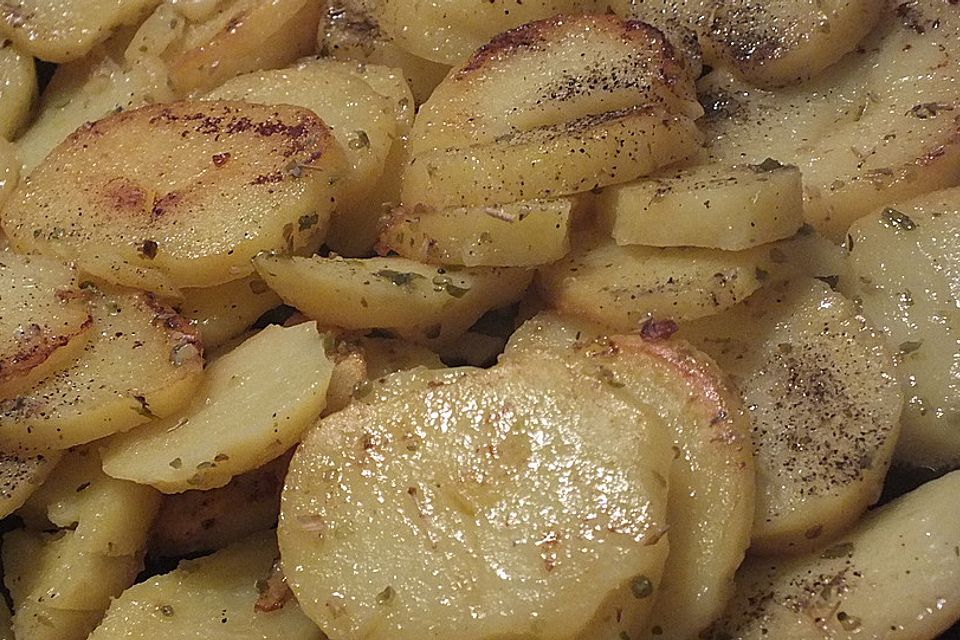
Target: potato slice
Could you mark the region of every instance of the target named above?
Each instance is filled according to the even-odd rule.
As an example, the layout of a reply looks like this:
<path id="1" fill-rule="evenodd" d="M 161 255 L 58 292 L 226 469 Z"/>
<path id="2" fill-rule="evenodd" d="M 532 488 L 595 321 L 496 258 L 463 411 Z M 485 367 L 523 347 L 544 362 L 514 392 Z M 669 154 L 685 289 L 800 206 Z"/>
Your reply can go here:
<path id="1" fill-rule="evenodd" d="M 85 640 L 90 631 L 96 626 L 102 615 L 100 612 L 59 610 L 47 608 L 33 603 L 28 603 L 20 607 L 13 623 L 14 637 L 18 640 Z"/>
<path id="2" fill-rule="evenodd" d="M 397 330 L 405 337 L 420 343 L 438 340 L 447 341 L 458 337 L 485 312 L 514 302 L 521 297 L 532 277 L 532 273 L 519 269 L 480 268 L 467 270 L 442 269 L 395 257 L 363 259 L 307 258 L 260 255 L 254 261 L 257 271 L 285 302 L 323 324 L 349 329 L 365 329 L 380 328 Z"/>
<path id="3" fill-rule="evenodd" d="M 555 127 L 590 116 L 656 105 L 670 114 L 695 118 L 703 114 L 684 60 L 661 32 L 643 23 L 625 22 L 612 15 L 600 16 L 565 16 L 529 23 L 497 36 L 474 52 L 470 58 L 447 77 L 420 108 L 411 137 L 412 155 L 494 142 L 501 137 L 542 127 Z"/>
<path id="4" fill-rule="evenodd" d="M 217 286 L 199 289 L 183 289 L 183 300 L 177 304 L 183 317 L 192 322 L 199 332 L 205 349 L 213 349 L 242 334 L 264 313 L 282 303 L 279 297 L 258 276 L 254 275 Z"/>
<path id="5" fill-rule="evenodd" d="M 543 268 L 538 273 L 536 286 L 545 300 L 564 313 L 584 317 L 624 332 L 634 331 L 649 318 L 693 319 L 717 313 L 744 299 L 764 284 L 770 268 L 769 248 L 763 247 L 737 252 L 688 248 L 664 248 L 633 246 L 619 246 L 608 240 L 594 239 L 582 244 L 561 261 Z"/>
<path id="6" fill-rule="evenodd" d="M 644 624 L 666 555 L 665 503 L 671 455 L 661 419 L 616 398 L 598 380 L 577 375 L 555 361 L 532 358 L 473 373 L 457 382 L 374 405 L 355 404 L 328 418 L 308 434 L 293 459 L 282 499 L 279 538 L 284 571 L 305 612 L 334 640 L 427 637 L 490 638 L 524 634 L 541 638 L 601 638 L 636 632 Z"/>
<path id="7" fill-rule="evenodd" d="M 157 0 L 69 0 L 53 3 L 42 0 L 16 0 L 0 5 L 0 36 L 11 41 L 23 51 L 43 60 L 60 63 L 76 60 L 84 56 L 98 43 L 106 39 L 116 27 L 135 23 L 156 4 Z"/>
<path id="8" fill-rule="evenodd" d="M 685 345 L 648 340 L 637 336 L 608 336 L 603 328 L 545 312 L 526 322 L 512 336 L 504 358 L 529 353 L 541 358 L 563 357 L 583 375 L 596 377 L 665 420 L 670 430 L 676 462 L 671 469 L 668 513 L 670 552 L 651 618 L 640 637 L 686 640 L 697 637 L 724 609 L 733 592 L 733 577 L 749 544 L 754 512 L 754 470 L 749 428 L 737 393 L 727 384 L 724 373 L 709 358 Z"/>
<path id="9" fill-rule="evenodd" d="M 12 615 L 5 601 L 0 604 L 0 640 L 15 640 L 12 629 Z"/>
<path id="10" fill-rule="evenodd" d="M 405 257 L 427 263 L 473 266 L 536 266 L 553 262 L 563 257 L 569 250 L 570 223 L 574 200 L 565 198 L 556 200 L 520 202 L 501 206 L 455 208 L 436 211 L 420 208 L 396 210 L 386 222 L 380 234 L 379 246 L 382 252 L 393 251 Z"/>
<path id="11" fill-rule="evenodd" d="M 0 43 L 0 76 L 5 80 L 0 87 L 0 136 L 10 140 L 21 130 L 30 116 L 31 108 L 37 95 L 37 86 L 35 66 L 33 57 L 22 53 L 18 48 L 5 40 Z"/>
<path id="12" fill-rule="evenodd" d="M 700 145 L 700 134 L 693 121 L 685 116 L 673 116 L 659 107 L 634 107 L 585 117 L 504 136 L 495 142 L 462 148 L 426 152 L 413 157 L 404 172 L 402 202 L 410 206 L 421 204 L 431 207 L 485 206 L 568 195 L 629 181 L 692 155 Z"/>
<path id="13" fill-rule="evenodd" d="M 7 398 L 28 388 L 43 378 L 70 364 L 84 347 L 93 322 L 86 295 L 80 290 L 76 270 L 55 260 L 41 256 L 23 256 L 4 251 L 0 256 L 0 299 L 4 303 L 0 315 L 0 397 Z"/>
<path id="14" fill-rule="evenodd" d="M 0 402 L 0 444 L 6 452 L 32 452 L 66 448 L 94 440 L 174 412 L 189 400 L 202 374 L 201 348 L 196 335 L 186 321 L 148 295 L 127 293 L 92 293 L 93 336 L 75 362 L 14 397 Z"/>
<path id="15" fill-rule="evenodd" d="M 0 209 L 2 207 L 18 184 L 20 173 L 20 163 L 16 146 L 0 137 Z M 3 236 L 3 248 L 6 249 L 8 244 L 7 239 Z"/>
<path id="16" fill-rule="evenodd" d="M 277 552 L 274 535 L 270 532 L 253 536 L 245 541 L 203 558 L 184 561 L 172 572 L 151 578 L 129 589 L 112 603 L 100 626 L 89 636 L 90 640 L 152 640 L 158 637 L 185 638 L 195 637 L 210 640 L 322 640 L 325 636 L 301 611 L 293 599 L 282 602 L 279 610 L 267 611 L 255 609 L 258 598 L 258 586 L 269 573 Z"/>
<path id="17" fill-rule="evenodd" d="M 61 457 L 61 452 L 53 451 L 28 458 L 10 455 L 0 455 L 0 518 L 6 517 L 21 507 L 26 500 L 43 484 Z"/>
<path id="18" fill-rule="evenodd" d="M 912 465 L 938 468 L 955 467 L 960 463 L 960 378 L 956 364 L 960 358 L 960 310 L 957 305 L 960 283 L 960 189 L 955 188 L 929 194 L 910 201 L 894 204 L 857 221 L 850 230 L 847 241 L 849 273 L 840 280 L 841 290 L 859 302 L 865 315 L 886 337 L 896 356 L 898 377 L 907 396 L 901 420 L 903 427 L 896 454 L 897 460 Z"/>
<path id="19" fill-rule="evenodd" d="M 960 554 L 955 553 L 960 543 L 960 471 L 926 484 L 867 516 L 858 526 L 834 544 L 821 546 L 802 556 L 788 559 L 754 559 L 744 566 L 737 578 L 738 595 L 709 638 L 780 638 L 787 640 L 817 638 L 876 638 L 934 640 L 960 617 Z"/>
<path id="20" fill-rule="evenodd" d="M 607 187 L 596 200 L 595 206 L 602 225 L 620 245 L 673 246 L 694 246 L 737 251 L 793 236 L 803 224 L 803 198 L 800 172 L 797 168 L 770 162 L 765 164 L 740 166 L 706 165 L 660 173 L 634 183 Z"/>
<path id="21" fill-rule="evenodd" d="M 960 169 L 960 139 L 957 135 L 960 99 L 960 15 L 953 6 L 940 0 L 913 0 L 903 3 L 876 3 L 883 7 L 882 23 L 866 41 L 838 64 L 808 84 L 775 92 L 752 89 L 717 71 L 700 82 L 701 98 L 708 111 L 703 123 L 708 139 L 707 155 L 714 161 L 733 163 L 757 163 L 768 157 L 799 166 L 804 178 L 806 220 L 837 239 L 853 221 L 891 201 L 954 185 Z"/>
<path id="22" fill-rule="evenodd" d="M 209 489 L 224 486 L 235 476 L 259 467 L 295 445 L 304 429 L 319 416 L 324 406 L 332 365 L 326 355 L 324 340 L 314 323 L 304 323 L 288 328 L 271 325 L 212 363 L 205 373 L 204 381 L 190 405 L 183 411 L 113 438 L 103 447 L 103 468 L 108 475 L 150 485 L 165 493 L 175 493 L 191 489 Z"/>
<path id="23" fill-rule="evenodd" d="M 733 378 L 749 411 L 757 466 L 758 490 L 752 549 L 758 552 L 794 552 L 817 545 L 847 530 L 879 496 L 899 432 L 901 393 L 895 378 L 892 357 L 881 336 L 868 327 L 852 303 L 816 280 L 799 279 L 765 288 L 740 305 L 717 316 L 683 326 L 679 334 L 711 355 Z"/>
<path id="24" fill-rule="evenodd" d="M 161 273 L 179 287 L 204 287 L 228 282 L 253 272 L 248 260 L 260 250 L 295 250 L 317 245 L 338 192 L 333 183 L 342 176 L 343 154 L 323 121 L 305 109 L 282 105 L 269 107 L 240 102 L 179 102 L 149 106 L 111 116 L 75 132 L 35 170 L 2 212 L 3 227 L 18 249 L 38 251 L 77 261 L 81 269 L 106 258 L 138 268 Z M 138 287 L 146 284 L 129 270 L 101 272 L 96 274 L 116 284 Z M 157 151 L 158 156 L 141 153 L 146 147 Z"/>
<path id="25" fill-rule="evenodd" d="M 441 369 L 445 366 L 434 352 L 422 346 L 407 341 L 387 338 L 365 337 L 358 340 L 358 345 L 363 351 L 368 379 L 376 379 L 395 372 L 422 367 L 429 369 Z"/>

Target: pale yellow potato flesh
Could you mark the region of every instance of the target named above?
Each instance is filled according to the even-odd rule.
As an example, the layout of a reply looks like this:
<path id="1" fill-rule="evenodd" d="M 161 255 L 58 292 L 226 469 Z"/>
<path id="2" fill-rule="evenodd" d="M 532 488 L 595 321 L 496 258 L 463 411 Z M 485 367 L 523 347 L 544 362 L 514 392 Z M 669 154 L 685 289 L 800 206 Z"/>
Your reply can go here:
<path id="1" fill-rule="evenodd" d="M 643 412 L 606 391 L 601 381 L 575 374 L 557 361 L 519 358 L 448 384 L 372 405 L 355 404 L 325 419 L 307 435 L 293 459 L 282 499 L 279 539 L 285 575 L 304 610 L 332 640 L 429 637 L 492 638 L 514 635 L 544 638 L 605 638 L 641 630 L 660 581 L 660 570 L 666 558 L 666 491 L 671 459 L 665 426 L 655 414 Z"/>
<path id="2" fill-rule="evenodd" d="M 420 345 L 402 340 L 386 338 L 365 337 L 358 340 L 357 344 L 362 350 L 364 357 L 367 377 L 372 380 L 399 371 L 421 367 L 429 369 L 443 369 L 444 365 L 434 352 Z"/>
<path id="3" fill-rule="evenodd" d="M 0 41 L 0 93 L 0 137 L 10 140 L 23 128 L 30 116 L 31 108 L 38 92 L 34 60 L 32 56 L 24 54 L 14 45 L 8 41 Z"/>
<path id="4" fill-rule="evenodd" d="M 97 44 L 108 38 L 113 31 L 121 26 L 135 23 L 154 7 L 158 0 L 65 0 L 57 2 L 48 2 L 44 0 L 16 0 L 0 5 L 0 37 L 10 40 L 23 51 L 40 59 L 52 62 L 63 63 L 82 58 Z"/>
<path id="5" fill-rule="evenodd" d="M 900 430 L 899 420 L 902 395 L 895 377 L 893 358 L 881 335 L 868 326 L 852 302 L 818 281 L 799 278 L 791 282 L 774 284 L 721 314 L 682 326 L 679 335 L 710 354 L 733 379 L 748 409 L 757 467 L 757 503 L 751 551 L 766 553 L 790 553 L 813 547 L 846 531 L 879 496 Z"/>
<path id="6" fill-rule="evenodd" d="M 57 450 L 31 457 L 23 457 L 12 455 L 0 455 L 0 517 L 6 517 L 21 507 L 26 501 L 45 481 L 59 460 L 62 454 Z"/>
<path id="7" fill-rule="evenodd" d="M 196 289 L 182 289 L 182 299 L 176 303 L 181 315 L 192 323 L 199 333 L 205 349 L 213 349 L 246 332 L 263 313 L 280 305 L 282 301 L 259 276 L 254 275 L 212 287 Z"/>
<path id="8" fill-rule="evenodd" d="M 941 469 L 956 467 L 960 460 L 960 301 L 960 189 L 955 188 L 928 194 L 909 201 L 894 203 L 857 221 L 849 230 L 847 263 L 850 271 L 840 281 L 841 290 L 859 302 L 866 317 L 885 335 L 897 361 L 897 373 L 905 395 L 901 434 L 895 458 L 908 465 Z"/>
<path id="9" fill-rule="evenodd" d="M 575 204 L 571 198 L 552 200 L 520 202 L 498 206 L 449 208 L 438 211 L 421 208 L 395 210 L 383 224 L 378 245 L 381 252 L 392 251 L 404 257 L 426 263 L 468 266 L 505 266 L 528 267 L 552 263 L 566 255 L 570 247 L 571 214 Z"/>
<path id="10" fill-rule="evenodd" d="M 861 46 L 809 83 L 776 91 L 756 90 L 719 71 L 701 80 L 698 87 L 708 114 L 701 122 L 707 136 L 706 156 L 713 161 L 733 163 L 759 163 L 768 157 L 800 167 L 805 189 L 805 217 L 811 225 L 838 239 L 853 221 L 893 200 L 907 198 L 955 184 L 960 173 L 960 139 L 957 135 L 960 101 L 960 15 L 952 4 L 938 0 L 914 0 L 904 3 L 884 2 L 880 24 Z"/>
<path id="11" fill-rule="evenodd" d="M 93 321 L 87 300 L 88 296 L 79 288 L 77 269 L 53 259 L 42 256 L 22 256 L 8 251 L 0 253 L 0 356 L 0 398 L 9 398 L 70 364 L 86 343 Z"/>
<path id="12" fill-rule="evenodd" d="M 0 137 L 0 208 L 7 201 L 18 183 L 20 175 L 20 163 L 16 146 L 4 139 Z M 4 238 L 4 248 L 7 245 L 6 238 Z"/>
<path id="13" fill-rule="evenodd" d="M 264 250 L 294 251 L 318 245 L 338 191 L 332 183 L 342 176 L 344 155 L 325 124 L 312 112 L 288 105 L 265 106 L 239 102 L 181 102 L 148 106 L 113 115 L 76 131 L 27 177 L 0 214 L 4 230 L 19 251 L 37 251 L 76 261 L 81 270 L 94 265 L 96 275 L 113 283 L 135 287 L 148 285 L 135 269 L 162 275 L 179 287 L 204 287 L 228 282 L 253 273 L 250 258 Z M 124 264 L 128 269 L 103 269 L 103 262 Z"/>
<path id="14" fill-rule="evenodd" d="M 19 394 L 0 403 L 0 444 L 6 452 L 39 452 L 82 444 L 172 413 L 188 402 L 202 375 L 203 360 L 197 336 L 185 320 L 147 294 L 90 292 L 93 321 L 90 339 L 74 362 Z"/>
<path id="15" fill-rule="evenodd" d="M 955 472 L 924 485 L 866 516 L 856 527 L 832 544 L 823 545 L 797 558 L 759 558 L 748 561 L 737 576 L 737 596 L 707 639 L 718 640 L 724 638 L 801 640 L 879 638 L 894 640 L 935 640 L 960 617 L 960 521 L 960 472 Z"/>
<path id="16" fill-rule="evenodd" d="M 266 578 L 277 555 L 276 539 L 272 531 L 258 534 L 207 557 L 182 561 L 175 571 L 153 577 L 132 587 L 111 603 L 103 620 L 90 636 L 88 640 L 154 640 L 159 637 L 205 640 L 323 640 L 326 636 L 301 612 L 295 600 L 286 601 L 277 611 L 260 611 L 253 608 L 259 597 L 257 586 L 259 581 Z"/>
<path id="17" fill-rule="evenodd" d="M 313 322 L 287 328 L 271 325 L 210 365 L 190 405 L 182 411 L 114 437 L 103 445 L 103 468 L 108 475 L 152 486 L 165 493 L 176 493 L 192 489 L 210 489 L 224 486 L 235 476 L 260 467 L 296 444 L 304 430 L 319 416 L 324 407 L 333 365 L 326 355 L 325 340 Z"/>
<path id="18" fill-rule="evenodd" d="M 801 176 L 798 169 L 773 162 L 765 165 L 704 165 L 659 173 L 635 182 L 606 188 L 595 201 L 596 214 L 603 229 L 608 230 L 618 244 L 625 245 L 706 247 L 734 251 L 780 240 L 794 235 L 803 224 L 803 198 Z"/>

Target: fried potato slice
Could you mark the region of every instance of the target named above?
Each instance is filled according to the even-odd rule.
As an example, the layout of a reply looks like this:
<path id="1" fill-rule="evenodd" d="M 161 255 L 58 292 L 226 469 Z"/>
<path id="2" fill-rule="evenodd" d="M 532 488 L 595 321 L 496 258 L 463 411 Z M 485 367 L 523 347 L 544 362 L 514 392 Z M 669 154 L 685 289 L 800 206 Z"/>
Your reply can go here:
<path id="1" fill-rule="evenodd" d="M 0 300 L 3 304 L 0 314 L 0 398 L 8 398 L 70 364 L 83 348 L 93 322 L 86 295 L 80 290 L 76 269 L 52 259 L 41 256 L 21 256 L 8 251 L 0 253 Z"/>
<path id="2" fill-rule="evenodd" d="M 420 345 L 406 341 L 388 338 L 365 337 L 358 340 L 358 345 L 363 351 L 366 367 L 367 376 L 371 379 L 376 379 L 395 372 L 421 367 L 429 369 L 443 369 L 443 365 L 436 353 Z"/>
<path id="3" fill-rule="evenodd" d="M 26 500 L 42 485 L 54 468 L 61 456 L 61 451 L 52 451 L 32 457 L 23 457 L 11 455 L 0 455 L 0 518 L 8 516 L 23 505 Z"/>
<path id="4" fill-rule="evenodd" d="M 426 637 L 491 638 L 514 634 L 553 638 L 601 638 L 636 632 L 644 623 L 666 554 L 665 503 L 671 456 L 663 422 L 606 392 L 600 381 L 575 374 L 554 360 L 520 359 L 463 377 L 460 381 L 373 405 L 355 404 L 325 419 L 307 435 L 294 457 L 283 494 L 278 535 L 286 576 L 303 609 L 333 640 Z"/>
<path id="5" fill-rule="evenodd" d="M 296 444 L 302 433 L 323 409 L 333 365 L 326 355 L 325 342 L 315 323 L 305 323 L 287 328 L 271 325 L 211 364 L 191 404 L 182 411 L 115 437 L 103 445 L 103 468 L 108 475 L 150 485 L 165 493 L 175 493 L 193 489 L 209 489 L 224 486 L 236 475 L 258 468 Z"/>
<path id="6" fill-rule="evenodd" d="M 960 189 L 955 188 L 932 193 L 886 207 L 857 221 L 850 229 L 847 242 L 849 271 L 840 280 L 840 289 L 860 303 L 863 313 L 886 337 L 895 354 L 897 373 L 906 397 L 901 423 L 903 427 L 895 456 L 904 464 L 937 468 L 952 468 L 960 464 L 960 376 L 956 364 L 960 359 L 960 272 Z"/>
<path id="7" fill-rule="evenodd" d="M 704 165 L 659 173 L 636 182 L 605 188 L 594 203 L 601 224 L 620 245 L 673 246 L 694 246 L 736 251 L 790 237 L 803 225 L 803 197 L 800 171 L 796 168 L 774 162 L 758 165 Z"/>
<path id="8" fill-rule="evenodd" d="M 20 175 L 20 164 L 17 149 L 15 145 L 0 137 L 0 209 L 10 196 L 18 183 Z M 5 249 L 8 243 L 5 237 L 3 239 L 3 246 Z"/>
<path id="9" fill-rule="evenodd" d="M 179 638 L 203 638 L 207 640 L 324 640 L 324 634 L 302 614 L 296 602 L 291 599 L 280 602 L 279 610 L 267 611 L 254 607 L 258 600 L 258 585 L 266 578 L 277 555 L 276 541 L 272 532 L 265 532 L 204 558 L 183 561 L 173 572 L 151 578 L 127 590 L 111 604 L 102 622 L 90 636 L 90 640 L 152 640 L 160 636 Z"/>
<path id="10" fill-rule="evenodd" d="M 379 247 L 381 252 L 393 251 L 404 257 L 428 263 L 468 266 L 507 266 L 528 267 L 551 263 L 563 257 L 569 251 L 571 214 L 576 202 L 569 198 L 520 202 L 499 206 L 453 208 L 437 211 L 419 207 L 411 211 L 401 208 L 392 213 L 380 233 Z"/>
<path id="11" fill-rule="evenodd" d="M 751 550 L 769 553 L 797 552 L 833 538 L 849 528 L 879 496 L 897 442 L 902 395 L 896 380 L 892 355 L 881 338 L 858 314 L 854 304 L 818 281 L 799 279 L 770 286 L 725 313 L 683 326 L 679 334 L 712 356 L 732 377 L 748 410 L 756 456 L 758 491 Z"/>
<path id="12" fill-rule="evenodd" d="M 701 98 L 708 115 L 701 121 L 707 136 L 707 156 L 714 161 L 733 163 L 758 163 L 768 157 L 800 167 L 805 189 L 805 217 L 812 225 L 838 239 L 855 220 L 893 200 L 906 198 L 955 184 L 960 173 L 960 44 L 960 11 L 940 0 L 912 0 L 901 3 L 875 3 L 884 7 L 880 25 L 863 44 L 828 71 L 805 85 L 772 92 L 751 88 L 718 71 L 700 81 Z"/>
<path id="13" fill-rule="evenodd" d="M 0 444 L 6 452 L 32 452 L 61 449 L 88 442 L 175 412 L 189 400 L 202 375 L 203 360 L 197 336 L 185 320 L 146 293 L 91 293 L 92 337 L 75 362 L 23 392 L 0 403 Z"/>
<path id="14" fill-rule="evenodd" d="M 748 561 L 737 576 L 737 596 L 709 636 L 710 640 L 725 638 L 803 640 L 814 638 L 876 638 L 932 640 L 948 629 L 960 615 L 960 556 L 955 552 L 960 544 L 960 472 L 955 472 L 919 488 L 866 516 L 854 529 L 831 545 L 822 545 L 804 555 L 787 559 L 759 558 Z"/>
<path id="15" fill-rule="evenodd" d="M 0 77 L 4 80 L 0 87 L 0 137 L 10 140 L 19 132 L 26 123 L 31 114 L 31 108 L 38 92 L 35 66 L 33 57 L 23 53 L 9 41 L 5 40 L 0 43 Z"/>
<path id="16" fill-rule="evenodd" d="M 182 290 L 183 298 L 177 304 L 182 316 L 193 323 L 200 335 L 205 349 L 213 349 L 242 334 L 264 313 L 282 303 L 279 297 L 256 274 L 241 279 L 207 288 Z"/>
<path id="17" fill-rule="evenodd" d="M 266 106 L 237 102 L 184 102 L 149 106 L 111 116 L 76 131 L 29 176 L 2 212 L 2 226 L 17 249 L 37 251 L 76 261 L 82 270 L 94 266 L 96 275 L 116 284 L 138 287 L 150 284 L 135 276 L 137 269 L 159 273 L 178 287 L 204 287 L 228 282 L 252 273 L 250 258 L 263 249 L 292 251 L 319 244 L 338 189 L 332 184 L 342 176 L 344 155 L 326 126 L 316 115 L 304 109 L 284 105 Z M 104 269 L 104 261 L 130 267 L 122 270 Z"/>

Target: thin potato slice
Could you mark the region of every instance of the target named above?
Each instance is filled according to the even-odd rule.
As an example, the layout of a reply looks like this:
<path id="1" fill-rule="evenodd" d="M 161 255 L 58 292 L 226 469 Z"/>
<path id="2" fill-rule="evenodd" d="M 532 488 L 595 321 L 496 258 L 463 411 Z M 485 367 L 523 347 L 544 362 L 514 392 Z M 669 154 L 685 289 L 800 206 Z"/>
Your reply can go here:
<path id="1" fill-rule="evenodd" d="M 429 263 L 469 266 L 536 266 L 553 262 L 563 257 L 569 251 L 571 214 L 575 203 L 570 199 L 521 202 L 500 206 L 445 209 L 438 211 L 416 208 L 410 211 L 401 208 L 393 213 L 380 233 L 379 247 L 382 252 L 393 251 L 407 258 Z"/>
<path id="2" fill-rule="evenodd" d="M 117 436 L 103 446 L 103 468 L 108 475 L 150 485 L 165 493 L 175 493 L 193 489 L 209 489 L 224 486 L 235 476 L 259 467 L 295 445 L 304 429 L 319 416 L 324 406 L 333 363 L 326 356 L 324 337 L 317 331 L 316 323 L 305 323 L 288 328 L 271 325 L 211 364 L 192 402 L 184 411 Z"/>
<path id="3" fill-rule="evenodd" d="M 264 313 L 283 302 L 257 275 L 248 277 L 212 287 L 197 289 L 186 289 L 182 290 L 183 298 L 177 305 L 182 316 L 193 323 L 200 335 L 205 349 L 213 349 L 242 334 Z"/>
<path id="4" fill-rule="evenodd" d="M 474 373 L 456 382 L 372 405 L 356 404 L 327 418 L 309 433 L 293 458 L 282 498 L 279 538 L 284 571 L 305 612 L 333 639 L 455 637 L 466 640 L 514 635 L 544 638 L 607 638 L 640 630 L 646 618 L 666 555 L 665 502 L 671 457 L 662 421 L 607 392 L 599 380 L 578 376 L 554 361 L 531 357 Z"/>
<path id="5" fill-rule="evenodd" d="M 807 279 L 773 285 L 726 312 L 682 327 L 679 335 L 693 342 L 717 360 L 733 378 L 748 409 L 756 458 L 758 488 L 752 551 L 772 553 L 795 552 L 821 543 L 847 530 L 879 496 L 898 435 L 901 393 L 895 378 L 892 357 L 881 336 L 868 327 L 851 302 L 819 282 Z"/>
<path id="6" fill-rule="evenodd" d="M 22 506 L 26 501 L 43 483 L 52 471 L 62 455 L 58 450 L 27 458 L 9 455 L 0 455 L 0 518 L 6 517 Z"/>
<path id="7" fill-rule="evenodd" d="M 184 638 L 202 638 L 206 640 L 324 640 L 324 634 L 302 614 L 296 602 L 291 599 L 279 602 L 279 610 L 267 611 L 255 607 L 259 597 L 257 586 L 270 572 L 277 553 L 273 532 L 259 534 L 207 557 L 184 561 L 172 572 L 151 578 L 129 589 L 113 602 L 99 627 L 89 636 L 89 640 L 154 640 L 159 637 Z"/>
<path id="8" fill-rule="evenodd" d="M 743 166 L 705 165 L 660 173 L 637 182 L 606 188 L 594 203 L 603 226 L 620 245 L 693 246 L 736 251 L 790 237 L 803 225 L 803 198 L 800 172 L 797 168 L 773 163 Z"/>
<path id="9" fill-rule="evenodd" d="M 863 313 L 886 337 L 896 356 L 898 374 L 906 399 L 901 420 L 903 427 L 896 454 L 898 460 L 909 465 L 951 469 L 960 463 L 960 355 L 960 271 L 960 189 L 955 188 L 929 194 L 907 202 L 895 203 L 857 221 L 850 229 L 847 242 L 849 272 L 840 279 L 840 289 L 860 303 Z"/>
<path id="10" fill-rule="evenodd" d="M 252 273 L 249 259 L 261 250 L 295 250 L 317 245 L 338 193 L 333 184 L 342 174 L 343 154 L 325 124 L 308 110 L 284 105 L 266 106 L 233 102 L 181 102 L 149 106 L 111 116 L 72 133 L 26 180 L 2 213 L 2 226 L 17 249 L 37 251 L 76 261 L 81 269 L 108 258 L 132 269 L 100 271 L 96 274 L 116 284 L 137 287 L 146 283 L 135 276 L 135 269 L 158 272 L 180 287 L 203 287 L 224 283 Z"/>
<path id="11" fill-rule="evenodd" d="M 37 95 L 37 84 L 34 60 L 32 56 L 23 54 L 18 48 L 8 41 L 0 41 L 0 77 L 3 81 L 0 85 L 0 137 L 11 139 L 21 130 L 28 120 L 33 102 Z"/>
<path id="12" fill-rule="evenodd" d="M 92 296 L 93 336 L 76 361 L 15 397 L 0 402 L 0 445 L 8 452 L 58 450 L 91 441 L 141 424 L 155 417 L 170 415 L 186 403 L 199 382 L 203 364 L 199 342 L 188 323 L 169 308 L 159 304 L 148 294 L 114 293 L 96 293 Z"/>
<path id="13" fill-rule="evenodd" d="M 600 187 L 630 181 L 693 155 L 699 147 L 701 136 L 693 120 L 685 116 L 673 116 L 660 107 L 632 107 L 623 110 L 607 112 L 506 135 L 493 142 L 468 147 L 424 152 L 412 158 L 404 173 L 402 202 L 410 207 L 420 204 L 435 208 L 496 205 L 525 200 L 551 198 L 588 191 Z"/>
<path id="14" fill-rule="evenodd" d="M 822 546 L 802 556 L 788 559 L 759 558 L 747 562 L 737 577 L 737 597 L 707 637 L 711 640 L 776 638 L 786 640 L 880 638 L 895 640 L 931 640 L 949 637 L 950 633 L 941 636 L 960 616 L 960 522 L 960 472 L 955 472 L 918 488 L 869 515 L 836 543 Z"/>
<path id="15" fill-rule="evenodd" d="M 761 287 L 768 276 L 769 250 L 764 247 L 739 252 L 686 248 L 663 248 L 615 245 L 612 241 L 592 240 L 575 249 L 564 259 L 538 271 L 537 288 L 546 300 L 564 313 L 584 317 L 624 332 L 636 330 L 649 318 L 693 319 L 717 313 L 739 302 Z"/>
<path id="16" fill-rule="evenodd" d="M 531 280 L 532 273 L 519 269 L 480 268 L 467 270 L 450 270 L 426 265 L 398 257 L 361 259 L 279 257 L 263 255 L 254 260 L 259 273 L 284 301 L 322 324 L 349 329 L 392 329 L 417 342 L 452 339 L 463 333 L 486 311 L 504 306 L 518 300 Z"/>
<path id="17" fill-rule="evenodd" d="M 0 254 L 0 357 L 0 397 L 7 398 L 30 387 L 41 379 L 70 364 L 83 348 L 93 322 L 86 295 L 80 290 L 76 270 L 55 260 L 41 256 L 21 256 L 8 251 Z"/>

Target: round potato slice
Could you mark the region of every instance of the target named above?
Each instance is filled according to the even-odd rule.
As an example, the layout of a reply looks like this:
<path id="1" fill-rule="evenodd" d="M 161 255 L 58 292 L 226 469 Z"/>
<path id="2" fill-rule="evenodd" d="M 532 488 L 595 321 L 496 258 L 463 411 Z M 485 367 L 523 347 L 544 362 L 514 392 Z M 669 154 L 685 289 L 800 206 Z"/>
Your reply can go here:
<path id="1" fill-rule="evenodd" d="M 43 483 L 52 471 L 61 457 L 61 453 L 57 451 L 52 451 L 37 456 L 29 457 L 23 457 L 7 455 L 0 455 L 0 517 L 5 517 L 21 507 L 24 503 Z"/>
<path id="2" fill-rule="evenodd" d="M 286 105 L 267 106 L 238 102 L 179 102 L 149 106 L 111 116 L 76 131 L 34 170 L 2 212 L 2 226 L 18 249 L 52 254 L 77 263 L 112 283 L 135 287 L 149 285 L 137 272 L 159 273 L 178 287 L 205 287 L 231 281 L 252 273 L 251 257 L 263 250 L 293 251 L 318 245 L 338 193 L 335 185 L 347 163 L 328 127 L 311 111 Z M 108 268 L 112 263 L 128 268 Z"/>
<path id="3" fill-rule="evenodd" d="M 192 322 L 199 332 L 205 349 L 212 349 L 222 345 L 246 331 L 265 312 L 281 304 L 281 300 L 257 275 L 248 277 L 212 287 L 197 289 L 186 289 L 182 290 L 183 298 L 177 305 L 182 316 Z"/>
<path id="4" fill-rule="evenodd" d="M 667 550 L 664 534 L 667 481 L 672 460 L 664 426 L 658 417 L 618 399 L 601 381 L 574 373 L 559 362 L 531 356 L 470 374 L 454 382 L 369 405 L 355 404 L 327 418 L 308 434 L 292 461 L 282 499 L 279 538 L 284 572 L 304 611 L 334 640 L 358 638 L 383 639 L 539 637 L 545 640 L 564 638 L 608 638 L 640 632 L 657 589 Z"/>
<path id="5" fill-rule="evenodd" d="M 30 386 L 60 368 L 67 366 L 83 347 L 93 322 L 86 295 L 80 290 L 75 269 L 50 258 L 39 256 L 21 256 L 8 251 L 0 253 L 0 381 L 0 397 L 8 397 Z"/>
<path id="6" fill-rule="evenodd" d="M 0 403 L 0 447 L 9 452 L 58 450 L 94 440 L 174 412 L 188 401 L 202 374 L 203 362 L 199 340 L 188 322 L 147 294 L 92 293 L 93 336 L 73 363 L 21 393 Z"/>

